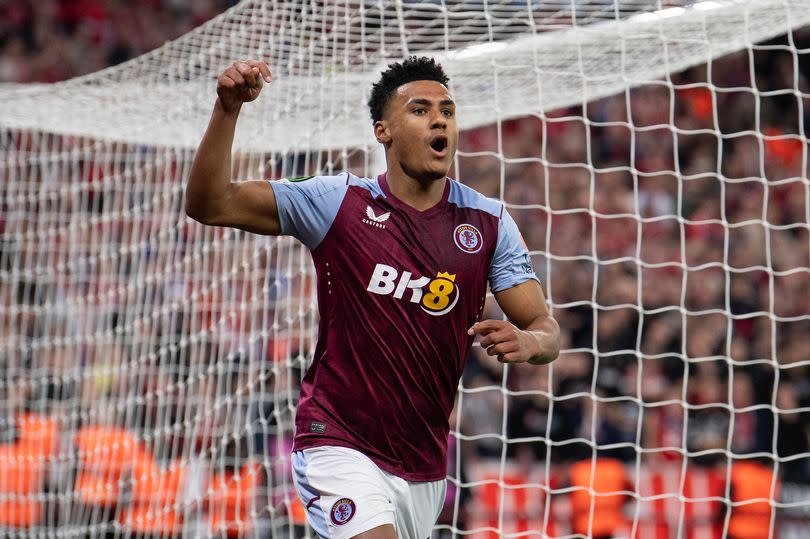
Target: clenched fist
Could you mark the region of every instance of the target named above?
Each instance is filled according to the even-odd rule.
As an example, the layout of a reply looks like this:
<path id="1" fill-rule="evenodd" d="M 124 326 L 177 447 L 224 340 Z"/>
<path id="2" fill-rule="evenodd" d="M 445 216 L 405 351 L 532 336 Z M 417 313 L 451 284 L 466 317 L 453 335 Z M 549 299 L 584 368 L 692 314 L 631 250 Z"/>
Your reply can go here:
<path id="1" fill-rule="evenodd" d="M 544 331 L 531 331 L 521 330 L 511 323 L 503 320 L 485 320 L 475 323 L 468 331 L 469 336 L 482 335 L 480 346 L 485 349 L 488 355 L 497 357 L 498 361 L 504 363 L 518 363 L 529 362 L 535 364 L 545 364 L 557 357 L 559 350 L 558 339 L 551 333 Z"/>
<path id="2" fill-rule="evenodd" d="M 235 62 L 221 73 L 217 80 L 217 92 L 222 108 L 226 113 L 231 114 L 237 113 L 243 103 L 255 100 L 260 93 L 264 82 L 270 83 L 272 78 L 268 63 L 254 60 L 241 60 Z"/>

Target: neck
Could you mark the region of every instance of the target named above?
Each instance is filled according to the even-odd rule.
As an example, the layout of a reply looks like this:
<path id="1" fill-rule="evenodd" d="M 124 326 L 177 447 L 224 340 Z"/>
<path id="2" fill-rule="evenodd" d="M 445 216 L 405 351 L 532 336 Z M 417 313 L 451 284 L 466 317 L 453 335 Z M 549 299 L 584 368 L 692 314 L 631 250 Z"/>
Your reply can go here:
<path id="1" fill-rule="evenodd" d="M 444 193 L 447 178 L 433 179 L 421 179 L 410 176 L 395 164 L 389 162 L 386 174 L 386 180 L 389 190 L 397 199 L 418 211 L 423 211 L 432 207 L 440 202 Z"/>

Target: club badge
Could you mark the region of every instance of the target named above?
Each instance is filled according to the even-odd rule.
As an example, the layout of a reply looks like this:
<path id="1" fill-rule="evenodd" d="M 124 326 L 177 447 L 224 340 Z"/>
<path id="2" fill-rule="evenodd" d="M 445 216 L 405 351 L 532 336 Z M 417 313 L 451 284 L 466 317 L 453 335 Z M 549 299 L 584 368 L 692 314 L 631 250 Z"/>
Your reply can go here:
<path id="1" fill-rule="evenodd" d="M 461 250 L 470 254 L 477 253 L 481 248 L 483 244 L 482 236 L 479 230 L 474 226 L 470 224 L 461 224 L 455 228 L 453 235 L 456 246 Z"/>
<path id="2" fill-rule="evenodd" d="M 332 522 L 336 525 L 343 525 L 350 521 L 354 515 L 356 510 L 355 504 L 350 498 L 341 498 L 334 503 L 331 509 L 330 514 Z"/>

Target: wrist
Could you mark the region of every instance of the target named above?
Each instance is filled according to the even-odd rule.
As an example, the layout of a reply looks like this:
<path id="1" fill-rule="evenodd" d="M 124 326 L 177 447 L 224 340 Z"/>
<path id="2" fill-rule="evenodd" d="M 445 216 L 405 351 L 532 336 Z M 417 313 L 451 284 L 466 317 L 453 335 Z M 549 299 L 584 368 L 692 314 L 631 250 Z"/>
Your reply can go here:
<path id="1" fill-rule="evenodd" d="M 545 331 L 525 331 L 531 340 L 530 353 L 528 363 L 536 365 L 541 365 L 548 364 L 556 358 L 558 352 L 555 352 L 551 342 L 549 342 L 550 336 Z"/>
<path id="2" fill-rule="evenodd" d="M 220 98 L 222 97 L 217 97 L 215 105 L 215 109 L 216 109 L 223 114 L 228 117 L 234 119 L 238 116 L 241 109 L 242 102 L 234 104 L 227 104 Z"/>

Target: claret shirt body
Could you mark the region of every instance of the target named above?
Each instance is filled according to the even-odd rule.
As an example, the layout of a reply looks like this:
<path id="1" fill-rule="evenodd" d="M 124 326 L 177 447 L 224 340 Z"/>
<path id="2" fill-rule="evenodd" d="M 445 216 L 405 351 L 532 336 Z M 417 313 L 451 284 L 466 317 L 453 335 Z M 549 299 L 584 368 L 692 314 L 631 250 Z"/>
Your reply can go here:
<path id="1" fill-rule="evenodd" d="M 409 481 L 432 481 L 445 478 L 448 426 L 460 377 L 473 340 L 466 332 L 482 316 L 488 281 L 494 293 L 535 278 L 528 253 L 515 224 L 502 204 L 448 178 L 440 203 L 424 211 L 415 210 L 391 194 L 384 174 L 371 180 L 345 173 L 335 176 L 319 176 L 298 180 L 271 181 L 277 201 L 283 234 L 295 236 L 310 249 L 316 270 L 320 323 L 314 359 L 303 380 L 296 416 L 295 450 L 325 445 L 349 447 L 364 453 L 382 469 Z"/>

